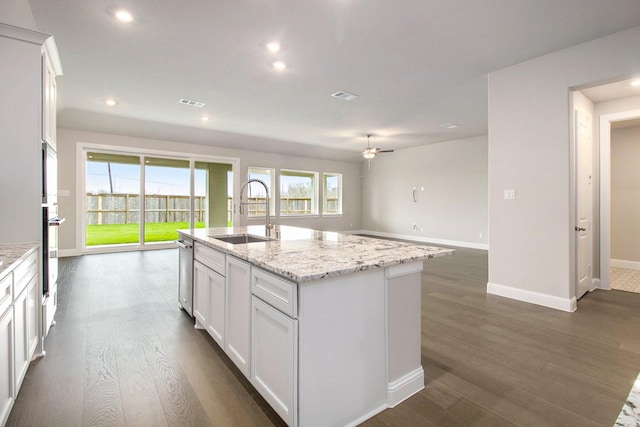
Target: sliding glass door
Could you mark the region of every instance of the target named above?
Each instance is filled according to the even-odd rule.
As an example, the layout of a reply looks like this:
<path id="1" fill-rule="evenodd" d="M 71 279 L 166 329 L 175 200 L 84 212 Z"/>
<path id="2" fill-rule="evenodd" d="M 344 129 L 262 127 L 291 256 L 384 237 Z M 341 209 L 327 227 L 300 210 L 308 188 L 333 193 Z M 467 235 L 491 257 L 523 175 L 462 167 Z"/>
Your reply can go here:
<path id="1" fill-rule="evenodd" d="M 226 227 L 232 225 L 233 163 L 203 161 L 194 159 L 155 155 L 133 154 L 85 149 L 86 177 L 85 248 L 90 249 L 127 247 L 134 248 L 171 242 L 178 239 L 177 229 L 213 227 Z"/>
<path id="2" fill-rule="evenodd" d="M 86 165 L 86 231 L 85 238 L 86 246 L 123 245 L 140 244 L 140 178 L 141 172 L 140 157 L 113 153 L 87 152 Z"/>
<path id="3" fill-rule="evenodd" d="M 174 241 L 178 239 L 177 229 L 190 228 L 190 205 L 191 199 L 190 182 L 191 172 L 189 160 L 184 160 L 155 157 L 145 157 L 144 190 L 145 210 L 144 243 Z"/>

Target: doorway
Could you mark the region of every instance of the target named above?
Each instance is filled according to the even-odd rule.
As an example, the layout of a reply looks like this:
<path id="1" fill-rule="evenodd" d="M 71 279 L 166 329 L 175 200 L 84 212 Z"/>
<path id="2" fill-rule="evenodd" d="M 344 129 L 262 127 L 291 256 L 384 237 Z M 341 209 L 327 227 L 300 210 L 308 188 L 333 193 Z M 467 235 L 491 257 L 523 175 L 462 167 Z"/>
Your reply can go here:
<path id="1" fill-rule="evenodd" d="M 79 162 L 78 181 L 84 187 L 78 192 L 83 221 L 78 224 L 84 253 L 106 252 L 171 247 L 178 238 L 177 229 L 227 227 L 233 225 L 233 212 L 234 174 L 237 169 L 238 159 L 217 158 L 205 156 L 192 157 L 183 153 L 154 152 L 142 152 L 131 149 L 90 144 L 79 144 L 78 153 Z"/>
<path id="2" fill-rule="evenodd" d="M 640 161 L 636 160 L 640 151 L 640 110 L 630 110 L 622 112 L 603 115 L 600 118 L 600 140 L 601 198 L 600 204 L 601 216 L 600 226 L 601 242 L 600 248 L 601 284 L 602 289 L 613 289 L 640 292 L 640 245 L 635 237 L 640 230 L 639 216 L 640 206 L 636 207 L 637 193 L 640 181 L 636 176 Z M 614 140 L 614 135 L 619 135 Z"/>

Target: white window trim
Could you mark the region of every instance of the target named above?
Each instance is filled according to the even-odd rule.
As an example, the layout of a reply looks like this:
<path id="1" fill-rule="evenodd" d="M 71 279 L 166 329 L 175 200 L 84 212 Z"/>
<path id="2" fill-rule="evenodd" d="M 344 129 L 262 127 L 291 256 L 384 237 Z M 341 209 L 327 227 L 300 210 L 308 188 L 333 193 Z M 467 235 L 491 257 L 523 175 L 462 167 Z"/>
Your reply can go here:
<path id="1" fill-rule="evenodd" d="M 322 172 L 322 216 L 333 217 L 339 217 L 343 215 L 343 174 L 335 172 Z M 339 213 L 325 212 L 325 200 L 326 196 L 325 189 L 325 176 L 338 176 L 338 201 Z"/>
<path id="2" fill-rule="evenodd" d="M 320 217 L 321 210 L 319 196 L 319 186 L 320 188 L 319 177 L 320 173 L 316 171 L 289 169 L 279 169 L 278 174 L 278 213 L 280 218 L 307 218 Z M 281 209 L 282 192 L 281 189 L 281 179 L 283 172 L 290 173 L 299 173 L 302 175 L 314 175 L 314 181 L 313 196 L 315 200 L 315 208 L 312 213 L 306 214 L 282 214 Z"/>

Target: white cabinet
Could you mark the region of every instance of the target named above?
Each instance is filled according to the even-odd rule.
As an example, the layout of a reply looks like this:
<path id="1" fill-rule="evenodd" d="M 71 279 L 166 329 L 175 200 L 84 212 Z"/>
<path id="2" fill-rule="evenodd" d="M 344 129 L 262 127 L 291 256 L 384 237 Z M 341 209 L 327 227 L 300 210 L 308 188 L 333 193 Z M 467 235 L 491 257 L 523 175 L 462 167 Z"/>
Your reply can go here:
<path id="1" fill-rule="evenodd" d="M 252 323 L 251 334 L 252 338 L 251 353 L 251 375 L 250 380 L 253 385 L 278 414 L 289 426 L 296 425 L 297 408 L 298 338 L 298 321 L 285 315 L 253 295 L 252 300 Z"/>
<path id="2" fill-rule="evenodd" d="M 224 349 L 225 335 L 225 278 L 216 272 L 207 269 L 207 318 L 205 323 L 207 331 L 220 346 Z"/>
<path id="3" fill-rule="evenodd" d="M 39 319 L 38 300 L 39 283 L 38 268 L 38 246 L 24 245 L 26 254 L 13 263 L 8 270 L 1 271 L 0 288 L 0 425 L 4 425 L 11 409 L 38 344 Z"/>
<path id="4" fill-rule="evenodd" d="M 226 338 L 225 351 L 231 359 L 238 367 L 242 371 L 245 376 L 249 377 L 250 337 L 251 296 L 250 283 L 251 268 L 250 264 L 241 260 L 227 255 L 226 274 Z"/>
<path id="5" fill-rule="evenodd" d="M 43 98 L 42 103 L 42 141 L 47 143 L 56 149 L 56 107 L 57 97 L 56 72 L 53 66 L 50 55 L 46 45 L 43 47 L 42 62 L 42 94 Z"/>
<path id="6" fill-rule="evenodd" d="M 251 372 L 250 381 L 263 397 L 290 426 L 297 425 L 298 409 L 298 325 L 297 314 L 298 304 L 297 297 L 298 285 L 275 276 L 253 266 L 251 276 L 252 307 L 251 320 Z"/>
<path id="7" fill-rule="evenodd" d="M 39 331 L 38 324 L 38 301 L 39 283 L 36 276 L 30 283 L 27 290 L 27 317 L 26 340 L 29 359 L 32 359 L 37 347 L 39 338 L 38 335 Z M 57 306 L 57 292 L 54 298 Z"/>
<path id="8" fill-rule="evenodd" d="M 196 328 L 203 329 L 206 327 L 207 319 L 207 306 L 208 302 L 207 295 L 207 284 L 209 269 L 204 265 L 198 261 L 194 261 L 193 272 L 194 270 L 193 279 L 193 290 L 194 294 L 193 301 L 193 314 L 196 320 Z"/>
<path id="9" fill-rule="evenodd" d="M 196 320 L 196 328 L 205 329 L 238 367 L 245 376 L 249 377 L 251 296 L 250 283 L 251 265 L 246 262 L 206 246 L 196 243 L 194 247 L 194 292 L 193 313 Z"/>
<path id="10" fill-rule="evenodd" d="M 14 378 L 13 349 L 14 345 L 13 332 L 14 327 L 13 306 L 9 306 L 0 316 L 0 410 L 0 425 L 4 425 L 7 419 L 15 398 L 13 376 Z"/>

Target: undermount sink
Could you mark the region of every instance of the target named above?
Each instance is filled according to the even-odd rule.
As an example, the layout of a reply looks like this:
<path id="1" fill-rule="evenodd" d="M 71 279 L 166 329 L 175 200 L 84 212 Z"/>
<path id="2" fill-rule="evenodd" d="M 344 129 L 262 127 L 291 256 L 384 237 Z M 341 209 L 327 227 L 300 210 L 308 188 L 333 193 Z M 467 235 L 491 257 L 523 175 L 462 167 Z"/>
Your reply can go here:
<path id="1" fill-rule="evenodd" d="M 259 242 L 267 242 L 272 240 L 271 238 L 253 235 L 247 234 L 241 234 L 243 235 L 223 236 L 210 236 L 217 240 L 223 241 L 227 243 L 234 244 L 243 244 Z"/>

